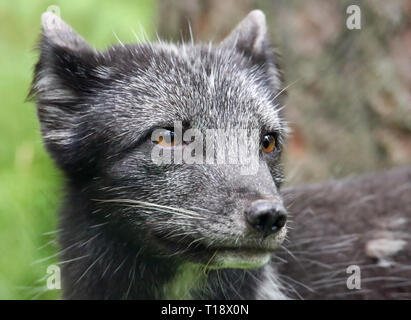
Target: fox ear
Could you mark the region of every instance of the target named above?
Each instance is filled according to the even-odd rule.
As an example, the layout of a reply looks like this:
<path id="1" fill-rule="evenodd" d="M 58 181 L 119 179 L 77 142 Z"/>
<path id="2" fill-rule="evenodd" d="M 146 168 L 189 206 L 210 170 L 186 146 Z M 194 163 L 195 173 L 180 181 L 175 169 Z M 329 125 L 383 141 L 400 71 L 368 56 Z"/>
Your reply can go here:
<path id="1" fill-rule="evenodd" d="M 50 12 L 45 12 L 42 16 L 42 21 L 43 37 L 48 39 L 53 44 L 61 47 L 65 47 L 74 51 L 81 50 L 92 50 L 88 43 L 79 35 L 66 23 L 62 19 L 56 15 Z"/>
<path id="2" fill-rule="evenodd" d="M 50 12 L 47 12 L 42 15 L 42 35 L 39 46 L 40 52 L 40 57 L 35 69 L 35 77 L 30 95 L 37 98 L 37 100 L 52 100 L 61 103 L 75 99 L 81 92 L 84 87 L 83 85 L 88 76 L 87 72 L 92 68 L 95 61 L 95 50 L 79 35 L 67 24 L 59 17 Z"/>
<path id="3" fill-rule="evenodd" d="M 253 10 L 247 15 L 227 37 L 223 40 L 222 45 L 225 46 L 234 47 L 252 56 L 260 56 L 264 55 L 264 54 L 269 42 L 268 42 L 266 22 L 265 16 L 263 12 L 259 10 Z"/>
<path id="4" fill-rule="evenodd" d="M 270 79 L 269 80 L 274 87 L 278 90 L 280 86 L 279 73 L 276 64 L 276 58 L 270 43 L 267 31 L 266 19 L 264 13 L 260 10 L 253 10 L 248 14 L 226 38 L 221 43 L 222 46 L 234 48 L 246 55 L 256 64 L 264 67 Z"/>
<path id="5" fill-rule="evenodd" d="M 28 98 L 36 102 L 44 142 L 48 150 L 59 166 L 65 171 L 79 171 L 83 166 L 86 150 L 91 144 L 90 139 L 93 135 L 90 128 L 85 122 L 88 112 L 84 97 L 100 83 L 94 71 L 98 64 L 96 51 L 66 23 L 54 14 L 47 12 L 42 15 L 42 35 L 39 46 L 40 56 L 35 68 L 31 90 Z"/>

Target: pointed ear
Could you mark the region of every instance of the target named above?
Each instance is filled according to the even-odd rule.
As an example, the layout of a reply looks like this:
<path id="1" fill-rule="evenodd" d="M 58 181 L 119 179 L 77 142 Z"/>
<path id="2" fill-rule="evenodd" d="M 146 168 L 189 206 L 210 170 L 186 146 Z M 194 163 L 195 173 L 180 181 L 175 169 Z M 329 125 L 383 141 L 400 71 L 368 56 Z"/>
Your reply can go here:
<path id="1" fill-rule="evenodd" d="M 88 43 L 79 35 L 66 23 L 62 19 L 56 15 L 50 12 L 45 12 L 42 16 L 43 37 L 48 39 L 52 43 L 57 46 L 64 47 L 70 49 L 74 51 L 83 50 L 92 50 Z"/>
<path id="2" fill-rule="evenodd" d="M 259 10 L 254 10 L 249 13 L 237 26 L 223 41 L 221 45 L 229 47 L 234 47 L 249 54 L 254 56 L 258 56 L 263 55 L 268 44 L 266 21 L 265 16 L 263 12 Z"/>
<path id="3" fill-rule="evenodd" d="M 84 83 L 87 79 L 87 72 L 95 63 L 95 50 L 79 35 L 67 24 L 59 17 L 50 12 L 47 12 L 42 15 L 42 36 L 39 45 L 40 57 L 35 69 L 35 75 L 29 97 L 34 97 L 38 100 L 54 100 L 62 99 L 58 102 L 64 102 L 64 99 L 69 100 L 73 99 L 81 93 Z"/>
<path id="4" fill-rule="evenodd" d="M 99 65 L 96 51 L 68 25 L 57 16 L 48 12 L 42 15 L 42 35 L 39 46 L 40 53 L 39 60 L 36 65 L 31 90 L 28 98 L 37 102 L 37 112 L 40 122 L 44 142 L 48 150 L 60 167 L 67 172 L 80 170 L 83 166 L 85 150 L 90 143 L 91 134 L 87 125 L 83 120 L 87 118 L 88 110 L 84 97 L 95 89 L 101 82 L 96 75 L 95 68 Z"/>
<path id="5" fill-rule="evenodd" d="M 241 52 L 252 60 L 252 62 L 265 68 L 271 84 L 275 89 L 279 90 L 280 86 L 279 72 L 274 52 L 270 44 L 265 17 L 264 13 L 260 10 L 253 10 L 248 14 L 226 38 L 222 41 L 221 45 L 230 48 L 234 48 Z"/>

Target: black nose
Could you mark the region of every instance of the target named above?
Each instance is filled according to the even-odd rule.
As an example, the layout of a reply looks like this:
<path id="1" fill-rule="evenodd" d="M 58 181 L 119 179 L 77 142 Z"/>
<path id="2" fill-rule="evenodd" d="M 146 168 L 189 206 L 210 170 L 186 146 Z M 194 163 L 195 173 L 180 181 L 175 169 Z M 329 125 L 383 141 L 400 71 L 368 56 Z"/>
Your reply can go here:
<path id="1" fill-rule="evenodd" d="M 253 228 L 262 233 L 264 237 L 268 236 L 279 231 L 285 224 L 287 219 L 286 211 L 281 203 L 265 200 L 258 200 L 253 202 L 246 212 L 246 218 L 248 222 Z"/>

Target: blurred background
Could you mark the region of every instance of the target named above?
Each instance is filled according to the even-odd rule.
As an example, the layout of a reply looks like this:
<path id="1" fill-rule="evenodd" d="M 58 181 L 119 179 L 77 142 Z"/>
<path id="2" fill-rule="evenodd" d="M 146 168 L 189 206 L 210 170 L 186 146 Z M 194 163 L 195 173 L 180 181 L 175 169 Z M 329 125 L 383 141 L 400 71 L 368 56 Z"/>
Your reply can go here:
<path id="1" fill-rule="evenodd" d="M 58 7 L 61 17 L 99 50 L 118 42 L 135 42 L 137 38 L 156 39 L 157 34 L 163 39 L 177 41 L 189 38 L 189 21 L 196 41 L 220 41 L 251 9 L 260 8 L 266 13 L 272 41 L 280 54 L 280 60 L 288 93 L 286 114 L 293 132 L 285 154 L 287 185 L 329 180 L 411 163 L 411 0 L 372 0 L 356 1 L 334 0 L 162 0 L 154 1 L 144 0 L 124 1 L 90 0 L 52 1 L 0 0 L 0 158 L 0 299 L 60 299 L 60 291 L 46 289 L 47 267 L 58 262 L 57 257 L 58 247 L 55 241 L 57 213 L 62 193 L 62 178 L 45 152 L 41 141 L 34 103 L 25 102 L 37 56 L 35 45 L 39 37 L 41 14 L 53 5 Z M 361 10 L 361 30 L 349 30 L 346 25 L 348 5 L 357 4 Z"/>

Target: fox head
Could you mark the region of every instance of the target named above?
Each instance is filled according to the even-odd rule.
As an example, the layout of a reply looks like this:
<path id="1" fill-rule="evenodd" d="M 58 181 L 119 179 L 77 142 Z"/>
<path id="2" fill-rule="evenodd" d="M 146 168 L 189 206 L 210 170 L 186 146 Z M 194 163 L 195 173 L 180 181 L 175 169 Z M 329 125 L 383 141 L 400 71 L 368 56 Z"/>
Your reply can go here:
<path id="1" fill-rule="evenodd" d="M 66 177 L 69 191 L 89 200 L 85 208 L 78 208 L 81 214 L 92 215 L 100 221 L 117 226 L 118 236 L 143 248 L 155 255 L 176 258 L 217 268 L 228 267 L 249 268 L 264 265 L 286 235 L 286 213 L 278 192 L 283 178 L 280 160 L 287 128 L 281 114 L 282 92 L 276 58 L 269 43 L 264 13 L 257 10 L 251 12 L 220 44 L 170 44 L 162 42 L 152 43 L 120 44 L 103 51 L 96 50 L 62 20 L 51 13 L 43 13 L 40 52 L 30 95 L 36 102 L 44 143 L 48 151 Z"/>

